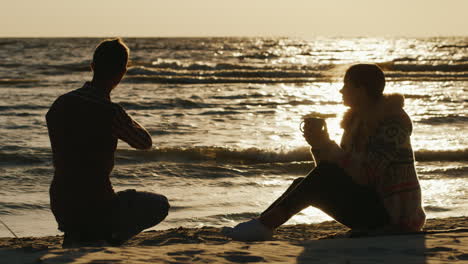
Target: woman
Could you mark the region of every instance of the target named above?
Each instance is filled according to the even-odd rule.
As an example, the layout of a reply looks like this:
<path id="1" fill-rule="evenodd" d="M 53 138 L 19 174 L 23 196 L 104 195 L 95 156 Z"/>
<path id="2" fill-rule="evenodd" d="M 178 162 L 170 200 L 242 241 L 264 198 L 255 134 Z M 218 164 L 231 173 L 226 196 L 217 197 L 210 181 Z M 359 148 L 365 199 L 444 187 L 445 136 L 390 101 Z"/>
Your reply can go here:
<path id="1" fill-rule="evenodd" d="M 311 147 L 311 151 L 317 167 L 306 176 L 296 179 L 283 195 L 257 218 L 240 224 L 228 231 L 227 235 L 237 240 L 247 241 L 266 240 L 270 239 L 275 229 L 308 206 L 317 207 L 335 219 L 353 230 L 404 232 L 420 231 L 425 223 L 425 214 L 421 204 L 421 191 L 414 164 L 414 157 L 410 140 L 412 129 L 411 120 L 403 109 L 404 97 L 398 94 L 384 95 L 385 79 L 384 74 L 378 66 L 373 64 L 358 64 L 352 66 L 346 71 L 343 87 L 340 91 L 344 104 L 350 108 L 345 114 L 341 124 L 344 132 L 340 146 L 330 139 L 325 125 L 323 129 L 314 129 L 306 124 L 304 128 L 304 137 Z"/>

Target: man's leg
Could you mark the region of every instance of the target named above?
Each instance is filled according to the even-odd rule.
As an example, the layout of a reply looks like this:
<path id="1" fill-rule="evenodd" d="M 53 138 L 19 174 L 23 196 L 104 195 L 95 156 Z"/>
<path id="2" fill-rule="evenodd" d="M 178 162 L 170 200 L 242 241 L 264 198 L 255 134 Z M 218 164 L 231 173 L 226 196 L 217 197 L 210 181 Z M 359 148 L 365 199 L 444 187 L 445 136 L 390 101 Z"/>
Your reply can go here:
<path id="1" fill-rule="evenodd" d="M 64 232 L 64 238 L 62 246 L 63 248 L 71 247 L 92 246 L 99 245 L 105 242 L 111 233 L 110 224 L 110 205 L 106 206 L 93 207 L 93 206 L 81 204 L 77 207 L 72 204 L 64 217 L 64 223 L 61 218 L 56 218 L 59 225 L 59 229 Z"/>
<path id="2" fill-rule="evenodd" d="M 112 237 L 109 242 L 114 245 L 119 245 L 136 235 L 145 229 L 152 227 L 163 221 L 168 214 L 170 206 L 166 197 L 162 195 L 146 192 L 138 192 L 134 190 L 126 190 L 118 193 L 113 210 L 112 217 Z"/>
<path id="3" fill-rule="evenodd" d="M 351 228 L 375 228 L 383 226 L 388 223 L 389 217 L 380 198 L 376 192 L 367 187 L 356 184 L 352 180 L 343 170 L 334 164 L 326 163 L 322 163 L 316 168 L 293 189 L 272 207 L 271 207 L 260 216 L 259 220 L 265 225 L 273 229 L 281 225 L 303 209 L 309 206 L 317 207 L 341 223 Z"/>

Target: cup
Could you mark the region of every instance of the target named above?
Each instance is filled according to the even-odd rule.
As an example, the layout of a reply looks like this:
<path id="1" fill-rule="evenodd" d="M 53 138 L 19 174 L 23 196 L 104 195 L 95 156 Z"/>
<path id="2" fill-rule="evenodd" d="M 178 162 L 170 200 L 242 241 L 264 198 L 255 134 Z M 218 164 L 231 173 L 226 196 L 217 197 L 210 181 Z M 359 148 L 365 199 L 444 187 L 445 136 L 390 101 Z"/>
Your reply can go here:
<path id="1" fill-rule="evenodd" d="M 314 133 L 312 134 L 316 134 L 321 131 L 322 131 L 325 125 L 325 119 L 316 117 L 311 115 L 307 115 L 303 117 L 303 121 L 300 124 L 300 130 L 301 132 L 308 131 Z"/>

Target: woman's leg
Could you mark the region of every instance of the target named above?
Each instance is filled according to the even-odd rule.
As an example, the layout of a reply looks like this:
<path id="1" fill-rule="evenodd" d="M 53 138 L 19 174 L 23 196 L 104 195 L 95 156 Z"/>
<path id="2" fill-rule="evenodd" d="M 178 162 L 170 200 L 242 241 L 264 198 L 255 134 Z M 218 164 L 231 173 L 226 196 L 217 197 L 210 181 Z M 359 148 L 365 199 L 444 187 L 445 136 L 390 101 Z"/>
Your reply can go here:
<path id="1" fill-rule="evenodd" d="M 275 208 L 277 204 L 285 198 L 292 190 L 296 188 L 296 186 L 302 182 L 305 178 L 306 177 L 298 177 L 300 178 L 296 178 L 284 193 L 267 208 L 261 215 L 265 214 L 267 212 L 273 208 Z"/>
<path id="2" fill-rule="evenodd" d="M 383 226 L 388 223 L 389 217 L 380 198 L 376 192 L 367 187 L 354 183 L 350 177 L 340 168 L 334 164 L 326 163 L 322 163 L 312 171 L 292 189 L 278 201 L 260 216 L 259 220 L 265 225 L 273 229 L 283 224 L 293 216 L 309 206 L 317 207 L 341 223 L 351 228 L 375 228 Z"/>

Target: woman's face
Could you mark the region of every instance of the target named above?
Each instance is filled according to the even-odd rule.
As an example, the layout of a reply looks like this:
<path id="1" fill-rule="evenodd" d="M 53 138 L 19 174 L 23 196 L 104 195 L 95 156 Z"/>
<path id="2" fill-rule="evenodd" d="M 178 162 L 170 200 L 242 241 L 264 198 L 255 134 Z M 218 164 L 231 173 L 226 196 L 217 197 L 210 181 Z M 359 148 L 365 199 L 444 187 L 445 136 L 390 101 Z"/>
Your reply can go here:
<path id="1" fill-rule="evenodd" d="M 351 82 L 349 77 L 345 76 L 344 80 L 344 84 L 340 92 L 342 95 L 343 100 L 343 104 L 352 108 L 356 108 L 365 104 L 367 96 L 366 95 L 365 90 L 364 88 L 360 86 L 356 86 L 353 82 Z"/>

